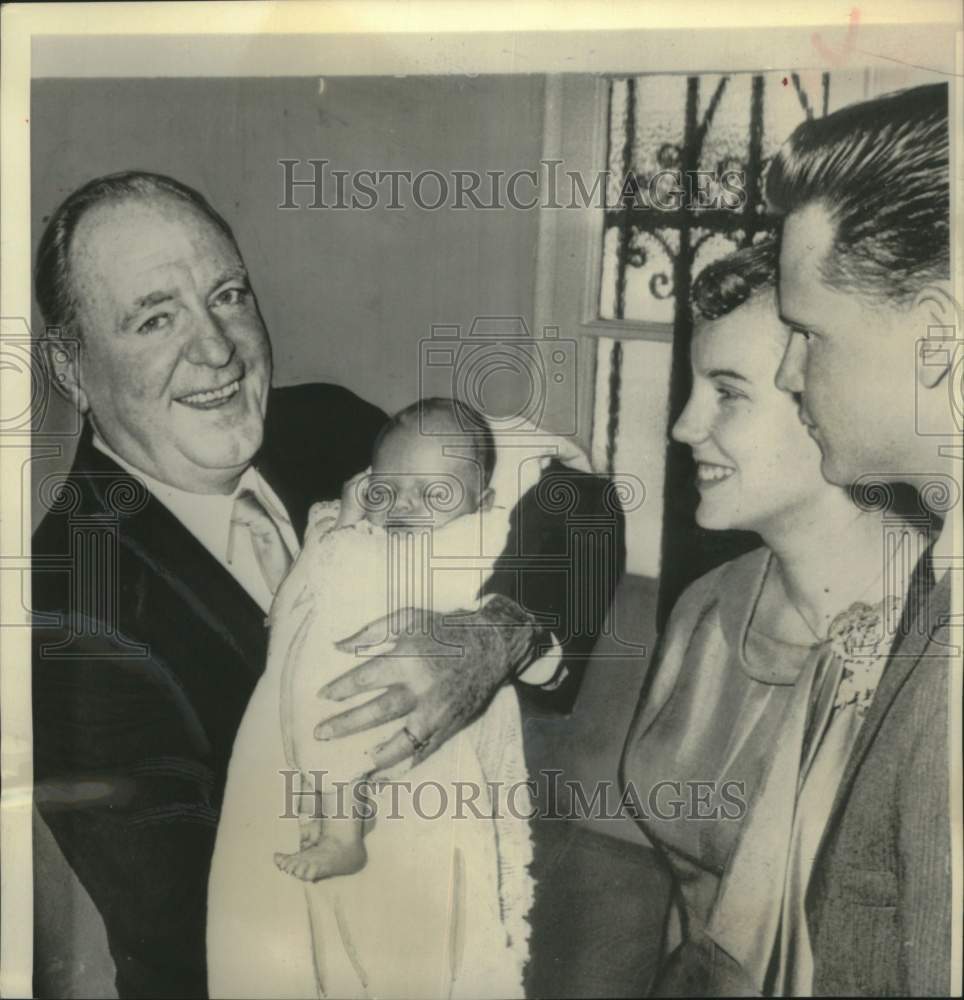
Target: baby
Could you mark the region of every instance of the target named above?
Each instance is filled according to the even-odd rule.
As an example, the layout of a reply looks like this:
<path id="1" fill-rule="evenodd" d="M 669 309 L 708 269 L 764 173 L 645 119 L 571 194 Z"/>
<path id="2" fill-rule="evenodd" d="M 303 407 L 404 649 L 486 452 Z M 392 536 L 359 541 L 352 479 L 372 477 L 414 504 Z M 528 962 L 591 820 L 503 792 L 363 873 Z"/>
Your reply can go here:
<path id="1" fill-rule="evenodd" d="M 442 612 L 475 605 L 484 578 L 478 569 L 464 569 L 466 562 L 479 561 L 483 527 L 489 536 L 485 542 L 504 543 L 505 511 L 482 520 L 481 513 L 492 511 L 493 493 L 489 486 L 495 462 L 494 438 L 482 415 L 454 399 L 434 398 L 417 402 L 394 416 L 375 440 L 371 469 L 347 481 L 340 502 L 314 504 L 301 556 L 279 592 L 272 610 L 272 657 L 280 643 L 288 647 L 282 691 L 282 726 L 289 765 L 303 774 L 324 772 L 328 790 L 316 790 L 314 798 L 302 795 L 300 850 L 274 855 L 278 867 L 305 882 L 356 872 L 365 864 L 364 821 L 358 814 L 361 795 L 356 784 L 373 771 L 372 751 L 401 726 L 398 721 L 354 736 L 319 744 L 312 731 L 319 715 L 317 689 L 359 661 L 331 646 L 377 617 L 415 607 Z M 459 557 L 463 569 L 432 573 L 431 556 Z M 316 609 L 307 621 L 303 615 L 308 605 Z M 346 710 L 353 703 L 340 703 L 333 711 Z"/>
<path id="2" fill-rule="evenodd" d="M 319 700 L 319 688 L 363 661 L 393 648 L 388 628 L 380 647 L 344 650 L 342 642 L 381 618 L 406 609 L 426 609 L 441 615 L 478 609 L 493 566 L 508 546 L 511 511 L 555 457 L 586 470 L 589 462 L 566 442 L 540 433 L 526 445 L 513 436 L 496 451 L 489 423 L 475 411 L 449 398 L 422 399 L 394 417 L 374 445 L 372 468 L 344 485 L 342 501 L 313 506 L 302 550 L 274 599 L 267 663 L 243 717 L 232 752 L 208 891 L 207 959 L 210 997 L 443 997 L 453 1000 L 524 996 L 523 973 L 528 954 L 532 849 L 527 818 L 532 808 L 515 687 L 506 684 L 495 694 L 483 714 L 424 758 L 385 772 L 375 769 L 374 749 L 407 726 L 414 746 L 429 735 L 407 717 L 343 738 L 320 741 L 313 737 L 318 722 L 379 695 L 361 694 L 350 703 Z M 362 788 L 375 808 L 373 824 L 351 815 Z M 558 649 L 528 668 L 552 677 L 558 668 Z"/>
<path id="3" fill-rule="evenodd" d="M 369 692 L 347 702 L 319 700 L 319 688 L 367 658 L 392 649 L 388 627 L 382 645 L 345 652 L 338 644 L 376 620 L 410 608 L 444 614 L 478 609 L 481 590 L 508 541 L 510 516 L 490 484 L 496 454 L 491 429 L 478 413 L 449 398 L 423 400 L 398 414 L 376 439 L 371 471 L 347 482 L 341 501 L 313 506 L 302 550 L 274 599 L 267 663 L 235 742 L 209 888 L 208 961 L 210 996 L 522 997 L 532 889 L 528 815 L 531 809 L 518 700 L 511 684 L 499 689 L 484 713 L 428 756 L 375 775 L 375 748 L 409 724 L 413 746 L 427 735 L 405 717 L 347 737 L 322 741 L 313 738 L 318 721 L 373 698 Z M 298 825 L 279 815 L 279 769 L 298 781 Z M 374 824 L 351 815 L 363 788 L 376 812 Z"/>

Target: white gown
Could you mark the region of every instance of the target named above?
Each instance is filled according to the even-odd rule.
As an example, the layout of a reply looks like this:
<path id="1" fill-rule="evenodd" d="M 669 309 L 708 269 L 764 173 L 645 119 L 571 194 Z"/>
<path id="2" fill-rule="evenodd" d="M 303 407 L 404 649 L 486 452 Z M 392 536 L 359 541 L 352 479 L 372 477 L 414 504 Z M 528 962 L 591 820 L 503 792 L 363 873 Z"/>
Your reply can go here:
<path id="1" fill-rule="evenodd" d="M 358 874 L 304 883 L 275 867 L 273 853 L 298 850 L 299 828 L 286 787 L 293 788 L 300 773 L 325 772 L 324 781 L 349 781 L 371 772 L 371 750 L 405 724 L 403 719 L 339 741 L 317 742 L 312 733 L 319 720 L 373 696 L 335 704 L 316 698 L 318 688 L 372 653 L 344 654 L 332 644 L 394 609 L 413 606 L 444 612 L 477 606 L 477 594 L 507 538 L 509 517 L 501 508 L 458 518 L 432 534 L 429 550 L 403 544 L 367 522 L 331 532 L 336 503 L 315 506 L 304 547 L 275 599 L 267 665 L 242 721 L 232 755 L 209 884 L 207 945 L 209 989 L 211 997 L 520 997 L 527 954 L 531 848 L 526 818 L 531 810 L 517 697 L 510 686 L 501 689 L 483 716 L 416 767 L 398 767 L 375 796 L 376 820 L 364 838 L 369 860 Z"/>

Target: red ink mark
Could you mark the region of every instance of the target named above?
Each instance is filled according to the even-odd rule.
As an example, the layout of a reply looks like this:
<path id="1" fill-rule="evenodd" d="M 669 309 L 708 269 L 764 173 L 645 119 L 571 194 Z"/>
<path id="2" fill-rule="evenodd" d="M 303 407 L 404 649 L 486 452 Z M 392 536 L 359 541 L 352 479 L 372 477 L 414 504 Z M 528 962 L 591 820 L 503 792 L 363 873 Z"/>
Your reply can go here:
<path id="1" fill-rule="evenodd" d="M 860 19 L 860 9 L 855 7 L 850 11 L 847 33 L 843 45 L 836 49 L 832 48 L 824 43 L 819 33 L 815 33 L 811 36 L 812 44 L 823 59 L 833 67 L 839 67 L 845 64 L 855 50 L 856 34 Z"/>
<path id="2" fill-rule="evenodd" d="M 787 87 L 788 83 L 788 78 L 783 76 L 782 81 L 782 85 Z"/>

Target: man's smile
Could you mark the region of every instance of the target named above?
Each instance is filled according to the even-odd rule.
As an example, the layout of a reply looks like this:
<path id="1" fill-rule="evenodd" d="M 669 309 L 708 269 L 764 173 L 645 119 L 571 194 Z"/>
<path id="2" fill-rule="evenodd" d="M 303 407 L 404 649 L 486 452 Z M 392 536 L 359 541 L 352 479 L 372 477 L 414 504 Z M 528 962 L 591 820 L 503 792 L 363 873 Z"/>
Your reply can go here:
<path id="1" fill-rule="evenodd" d="M 241 377 L 221 387 L 197 392 L 176 398 L 176 402 L 199 409 L 211 409 L 224 405 L 238 393 L 240 389 Z"/>

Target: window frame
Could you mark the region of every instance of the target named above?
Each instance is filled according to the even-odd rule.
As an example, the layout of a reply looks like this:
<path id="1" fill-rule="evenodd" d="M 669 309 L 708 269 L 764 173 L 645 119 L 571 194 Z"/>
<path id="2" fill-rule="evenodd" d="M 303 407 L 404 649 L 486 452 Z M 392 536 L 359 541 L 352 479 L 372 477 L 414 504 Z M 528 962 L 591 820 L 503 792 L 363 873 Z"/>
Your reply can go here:
<path id="1" fill-rule="evenodd" d="M 605 209 L 595 204 L 586 207 L 540 208 L 539 219 L 534 304 L 534 334 L 546 327 L 559 327 L 560 335 L 577 340 L 577 441 L 588 453 L 591 449 L 594 427 L 597 337 L 654 341 L 672 345 L 673 324 L 642 321 L 606 320 L 598 318 Z M 611 75 L 558 74 L 546 76 L 543 136 L 543 162 L 559 161 L 563 171 L 573 171 L 588 179 L 595 176 L 606 162 L 608 135 L 608 97 Z M 544 418 L 548 427 L 553 425 L 553 407 L 551 398 Z"/>

